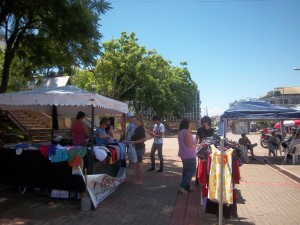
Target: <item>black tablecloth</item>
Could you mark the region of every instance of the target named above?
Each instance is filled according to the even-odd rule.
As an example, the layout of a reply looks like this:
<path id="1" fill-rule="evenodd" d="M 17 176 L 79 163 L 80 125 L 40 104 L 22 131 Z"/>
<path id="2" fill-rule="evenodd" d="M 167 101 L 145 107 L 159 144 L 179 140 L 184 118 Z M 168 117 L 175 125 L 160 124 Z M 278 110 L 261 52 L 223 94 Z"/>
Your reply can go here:
<path id="1" fill-rule="evenodd" d="M 50 189 L 69 190 L 74 191 L 81 192 L 85 190 L 85 185 L 82 176 L 72 174 L 72 169 L 67 162 L 51 163 L 48 159 L 41 155 L 41 152 L 38 150 L 23 150 L 22 155 L 16 155 L 16 151 L 11 149 L 4 148 L 0 148 L 0 183 L 4 184 L 8 184 L 22 186 L 44 188 Z"/>

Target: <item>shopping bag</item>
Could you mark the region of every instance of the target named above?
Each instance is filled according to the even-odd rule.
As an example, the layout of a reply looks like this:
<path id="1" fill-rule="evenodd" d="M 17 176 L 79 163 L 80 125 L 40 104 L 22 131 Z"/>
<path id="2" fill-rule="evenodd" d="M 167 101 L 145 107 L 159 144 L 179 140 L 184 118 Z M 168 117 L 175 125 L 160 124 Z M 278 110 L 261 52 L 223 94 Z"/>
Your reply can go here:
<path id="1" fill-rule="evenodd" d="M 128 147 L 128 159 L 130 163 L 137 163 L 137 156 L 134 144 L 132 144 L 130 143 Z"/>

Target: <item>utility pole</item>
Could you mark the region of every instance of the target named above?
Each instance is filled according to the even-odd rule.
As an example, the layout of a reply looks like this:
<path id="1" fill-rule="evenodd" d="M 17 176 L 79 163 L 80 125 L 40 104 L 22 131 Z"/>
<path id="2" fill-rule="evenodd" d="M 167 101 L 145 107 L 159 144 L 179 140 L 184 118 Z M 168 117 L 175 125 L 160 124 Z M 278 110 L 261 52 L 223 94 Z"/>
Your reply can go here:
<path id="1" fill-rule="evenodd" d="M 284 87 L 276 87 L 278 88 L 274 88 L 278 90 L 279 89 L 283 90 L 282 91 L 281 93 L 282 101 L 282 105 L 284 108 Z"/>

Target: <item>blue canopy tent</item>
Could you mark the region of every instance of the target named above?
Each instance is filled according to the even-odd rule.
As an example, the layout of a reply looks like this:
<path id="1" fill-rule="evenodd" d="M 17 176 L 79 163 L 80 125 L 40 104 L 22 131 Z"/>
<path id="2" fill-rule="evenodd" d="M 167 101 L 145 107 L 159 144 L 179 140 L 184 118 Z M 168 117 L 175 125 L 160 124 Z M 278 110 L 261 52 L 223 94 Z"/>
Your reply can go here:
<path id="1" fill-rule="evenodd" d="M 221 137 L 221 155 L 220 178 L 220 187 L 222 191 L 223 187 L 223 171 L 224 149 L 224 138 L 226 138 L 226 133 L 227 129 L 228 121 L 265 121 L 276 120 L 280 121 L 281 133 L 283 133 L 283 120 L 288 119 L 300 119 L 300 111 L 295 109 L 274 105 L 264 101 L 254 100 L 249 100 L 247 101 L 243 101 L 239 102 L 234 106 L 228 110 L 224 112 L 220 119 L 220 123 L 218 132 Z M 222 225 L 223 205 L 223 191 L 220 192 L 219 213 L 219 224 Z"/>
<path id="2" fill-rule="evenodd" d="M 282 106 L 274 105 L 264 101 L 252 100 L 246 101 L 238 102 L 235 106 L 228 110 L 224 112 L 220 119 L 219 133 L 221 136 L 226 137 L 226 132 L 224 132 L 227 128 L 227 123 L 229 120 L 242 121 L 258 121 L 275 120 L 279 120 L 282 124 L 284 119 L 300 119 L 300 111 L 295 109 L 283 107 Z"/>

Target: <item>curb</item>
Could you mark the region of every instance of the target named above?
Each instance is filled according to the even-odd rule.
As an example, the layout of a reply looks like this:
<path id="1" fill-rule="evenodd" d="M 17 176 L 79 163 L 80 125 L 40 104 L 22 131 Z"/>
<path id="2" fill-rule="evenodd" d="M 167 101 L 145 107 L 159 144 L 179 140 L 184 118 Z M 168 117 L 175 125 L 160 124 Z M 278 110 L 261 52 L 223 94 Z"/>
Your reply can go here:
<path id="1" fill-rule="evenodd" d="M 262 164 L 264 164 L 272 168 L 278 172 L 297 182 L 298 183 L 300 183 L 300 177 L 299 177 L 291 172 L 288 171 L 284 169 L 277 165 L 270 163 L 269 159 L 267 163 L 266 163 L 260 159 L 257 159 L 257 161 L 258 161 Z"/>
<path id="2" fill-rule="evenodd" d="M 283 169 L 279 166 L 272 164 L 268 164 L 268 166 L 269 166 L 278 172 L 285 175 L 286 176 L 295 181 L 298 183 L 300 183 L 300 177 L 299 177 L 292 173 L 284 169 Z"/>

